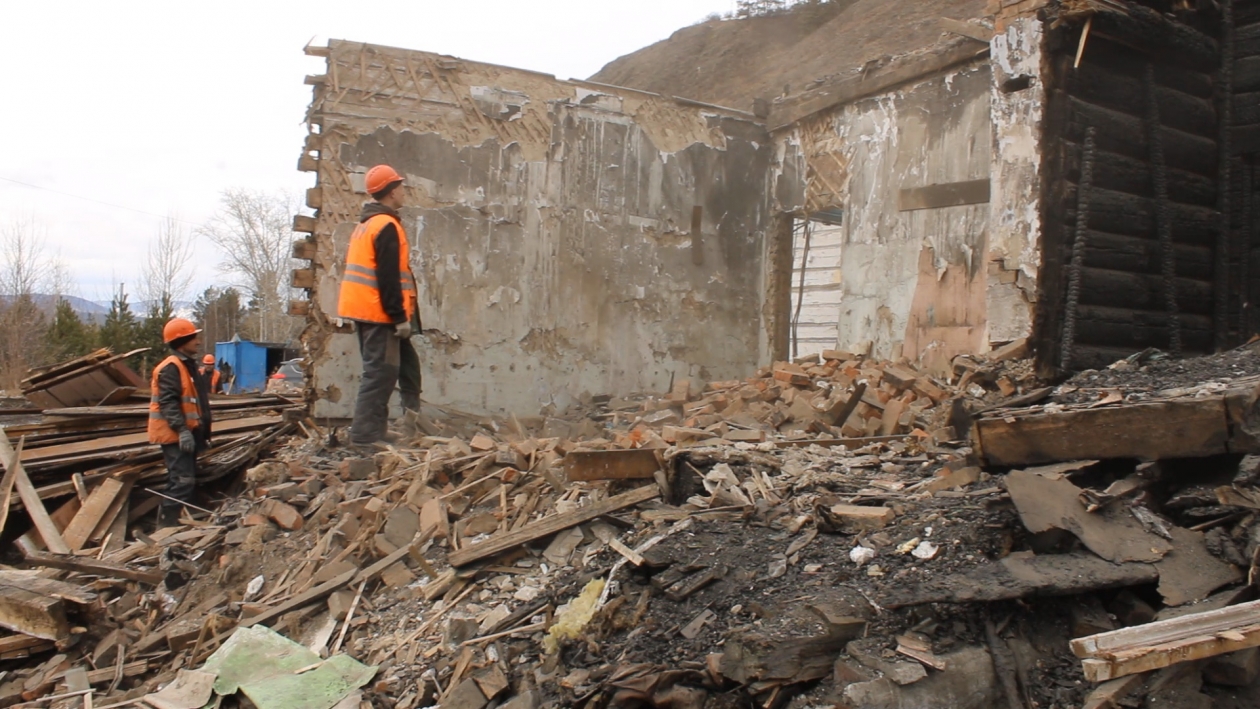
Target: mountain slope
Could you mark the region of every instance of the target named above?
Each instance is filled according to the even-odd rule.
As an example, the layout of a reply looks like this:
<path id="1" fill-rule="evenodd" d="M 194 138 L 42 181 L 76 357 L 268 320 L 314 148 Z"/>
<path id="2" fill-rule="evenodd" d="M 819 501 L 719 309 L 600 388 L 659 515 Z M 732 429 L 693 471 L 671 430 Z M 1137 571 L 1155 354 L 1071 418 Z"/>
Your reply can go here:
<path id="1" fill-rule="evenodd" d="M 679 30 L 668 39 L 612 61 L 591 77 L 592 81 L 655 92 L 750 111 L 755 98 L 769 98 L 799 93 L 825 77 L 854 70 L 872 59 L 915 51 L 932 45 L 942 38 L 940 18 L 967 20 L 983 17 L 988 0 L 833 0 L 819 9 L 804 7 L 780 15 L 734 20 L 713 20 Z"/>

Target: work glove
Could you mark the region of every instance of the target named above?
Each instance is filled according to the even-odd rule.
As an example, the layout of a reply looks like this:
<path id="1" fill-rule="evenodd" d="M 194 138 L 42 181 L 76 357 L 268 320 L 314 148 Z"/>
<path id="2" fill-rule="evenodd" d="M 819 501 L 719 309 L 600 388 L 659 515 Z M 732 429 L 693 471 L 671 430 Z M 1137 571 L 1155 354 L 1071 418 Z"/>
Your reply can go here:
<path id="1" fill-rule="evenodd" d="M 411 323 L 408 320 L 395 325 L 395 333 L 398 338 L 403 339 L 408 339 L 412 336 L 413 332 Z"/>
<path id="2" fill-rule="evenodd" d="M 184 453 L 194 453 L 196 448 L 196 443 L 194 435 L 192 431 L 188 429 L 183 429 L 179 435 L 179 442 L 180 450 Z"/>

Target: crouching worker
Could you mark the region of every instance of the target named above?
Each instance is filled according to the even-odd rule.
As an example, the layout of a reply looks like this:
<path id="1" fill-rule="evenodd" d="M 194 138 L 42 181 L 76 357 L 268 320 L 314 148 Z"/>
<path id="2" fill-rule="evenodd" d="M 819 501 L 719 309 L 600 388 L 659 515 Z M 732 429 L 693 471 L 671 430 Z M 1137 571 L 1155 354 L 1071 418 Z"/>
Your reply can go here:
<path id="1" fill-rule="evenodd" d="M 202 375 L 196 358 L 201 345 L 200 329 L 186 319 L 174 318 L 165 325 L 162 337 L 174 353 L 154 367 L 152 377 L 148 437 L 150 442 L 161 446 L 168 474 L 166 496 L 161 502 L 158 527 L 172 526 L 178 523 L 181 507 L 195 504 L 197 461 L 197 453 L 208 447 L 211 428 L 208 379 Z"/>

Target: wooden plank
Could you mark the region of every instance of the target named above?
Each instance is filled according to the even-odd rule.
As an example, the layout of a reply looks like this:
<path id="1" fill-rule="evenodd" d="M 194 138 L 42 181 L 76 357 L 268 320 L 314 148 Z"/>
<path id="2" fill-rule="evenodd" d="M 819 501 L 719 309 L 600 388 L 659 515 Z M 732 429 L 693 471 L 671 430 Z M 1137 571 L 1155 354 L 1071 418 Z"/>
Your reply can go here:
<path id="1" fill-rule="evenodd" d="M 81 587 L 77 585 L 42 576 L 36 570 L 18 570 L 6 569 L 0 571 L 0 586 L 19 588 L 35 593 L 74 602 L 81 605 L 91 604 L 97 600 L 98 596 L 95 592 Z"/>
<path id="2" fill-rule="evenodd" d="M 254 625 L 266 623 L 279 617 L 284 614 L 302 607 L 321 599 L 349 583 L 360 571 L 352 569 L 329 581 L 312 588 L 279 605 L 250 618 L 245 619 L 240 623 L 240 627 L 249 627 Z"/>
<path id="3" fill-rule="evenodd" d="M 15 587 L 0 585 L 0 626 L 25 635 L 45 640 L 59 641 L 64 639 L 69 635 L 70 627 L 62 600 Z"/>
<path id="4" fill-rule="evenodd" d="M 991 40 L 994 33 L 992 29 L 968 22 L 945 17 L 940 17 L 939 22 L 943 30 L 979 41 L 988 44 Z"/>
<path id="5" fill-rule="evenodd" d="M 1260 645 L 1260 600 L 1221 609 L 1192 614 L 1072 640 L 1071 647 L 1074 653 L 1083 659 L 1082 665 L 1088 680 L 1099 682 L 1166 667 L 1174 664 L 1216 656 Z"/>
<path id="6" fill-rule="evenodd" d="M 128 504 L 130 495 L 136 478 L 136 474 L 131 474 L 124 477 L 118 477 L 123 484 L 123 488 L 88 537 L 88 542 L 99 542 L 103 540 L 123 510 Z M 123 529 L 125 533 L 125 523 Z"/>
<path id="7" fill-rule="evenodd" d="M 900 190 L 899 211 L 909 211 L 988 203 L 990 199 L 990 179 L 983 179 L 952 183 L 938 184 Z"/>
<path id="8" fill-rule="evenodd" d="M 478 543 L 472 544 L 449 555 L 448 562 L 454 567 L 462 566 L 503 552 L 585 522 L 595 518 L 657 497 L 661 493 L 654 483 L 565 513 L 553 515 L 506 534 L 500 534 Z"/>
<path id="9" fill-rule="evenodd" d="M 62 556 L 40 553 L 26 554 L 26 561 L 34 565 L 71 571 L 105 577 L 121 578 L 154 585 L 160 583 L 165 577 L 162 572 L 155 570 L 139 570 L 112 563 L 74 556 Z"/>
<path id="10" fill-rule="evenodd" d="M 53 645 L 47 640 L 26 635 L 14 635 L 0 638 L 0 660 L 19 659 L 27 657 L 31 654 L 51 649 Z"/>
<path id="11" fill-rule="evenodd" d="M 990 466 L 1021 466 L 1072 460 L 1130 458 L 1146 460 L 1203 457 L 1231 452 L 1224 396 L 1200 399 L 1178 399 L 1054 413 L 1015 414 L 977 419 L 972 428 L 980 457 Z"/>
<path id="12" fill-rule="evenodd" d="M 0 456 L 7 470 L 14 469 L 14 483 L 18 490 L 21 499 L 32 521 L 48 549 L 56 553 L 69 554 L 70 550 L 62 538 L 58 529 L 49 516 L 37 492 L 23 468 L 19 454 L 14 451 L 2 429 L 0 429 Z"/>
<path id="13" fill-rule="evenodd" d="M 628 450 L 582 451 L 572 451 L 565 455 L 562 462 L 569 481 L 613 480 L 632 479 L 652 479 L 655 472 L 662 468 L 655 450 L 647 449 L 630 449 Z"/>
<path id="14" fill-rule="evenodd" d="M 7 521 L 8 512 L 12 501 L 12 496 L 16 481 L 17 465 L 9 465 L 9 459 L 6 455 L 3 461 L 5 472 L 3 479 L 0 483 L 0 535 L 3 535 Z M 19 458 L 25 442 L 22 438 L 14 455 Z M 7 434 L 0 428 L 0 437 L 7 441 Z"/>
<path id="15" fill-rule="evenodd" d="M 22 463 L 44 461 L 86 453 L 96 453 L 130 447 L 149 447 L 148 433 L 138 433 L 84 441 L 72 444 L 46 447 L 23 451 Z M 232 420 L 213 424 L 214 435 L 253 429 L 263 428 L 283 422 L 282 416 L 266 415 Z"/>
<path id="16" fill-rule="evenodd" d="M 116 478 L 106 478 L 90 493 L 86 501 L 64 531 L 63 538 L 69 548 L 76 552 L 81 550 L 92 533 L 102 521 L 108 511 L 125 491 L 128 486 Z"/>

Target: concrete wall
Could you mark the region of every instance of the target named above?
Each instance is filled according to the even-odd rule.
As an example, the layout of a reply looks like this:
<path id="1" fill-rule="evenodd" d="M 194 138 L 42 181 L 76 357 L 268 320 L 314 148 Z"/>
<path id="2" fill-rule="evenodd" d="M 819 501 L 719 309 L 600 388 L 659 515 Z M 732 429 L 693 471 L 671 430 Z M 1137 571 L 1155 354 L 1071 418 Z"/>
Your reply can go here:
<path id="1" fill-rule="evenodd" d="M 939 365 L 956 353 L 985 351 L 988 347 L 986 288 L 987 230 L 991 207 L 986 203 L 902 211 L 901 191 L 936 185 L 989 179 L 992 167 L 991 98 L 992 77 L 987 57 L 958 68 L 811 116 L 776 134 L 776 174 L 784 177 L 776 196 L 780 208 L 805 213 L 838 206 L 845 211 L 839 271 L 842 291 L 837 344 L 841 349 L 870 349 L 877 357 L 906 357 Z"/>
<path id="2" fill-rule="evenodd" d="M 549 407 L 563 409 L 582 395 L 665 391 L 675 378 L 724 379 L 745 376 L 768 359 L 773 345 L 765 312 L 773 219 L 766 192 L 773 147 L 763 127 L 736 111 L 414 51 L 338 41 L 329 43 L 327 74 L 307 79 L 316 89 L 309 116 L 313 131 L 303 165 L 319 174 L 310 201 L 319 208 L 313 228 L 310 323 L 304 338 L 312 357 L 310 377 L 317 417 L 349 417 L 360 371 L 355 337 L 333 319 L 345 248 L 363 202 L 362 175 L 371 165 L 386 161 L 406 176 L 408 207 L 402 214 L 412 241 L 424 333 L 413 339 L 423 358 L 424 400 L 468 411 L 534 414 Z M 693 233 L 693 207 L 701 207 L 698 231 Z"/>

